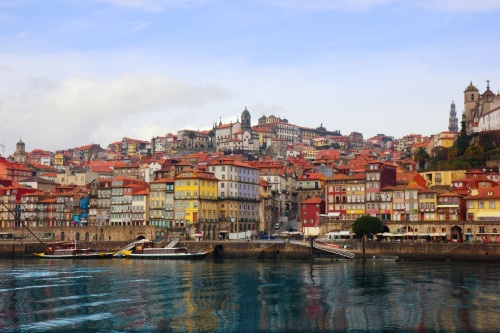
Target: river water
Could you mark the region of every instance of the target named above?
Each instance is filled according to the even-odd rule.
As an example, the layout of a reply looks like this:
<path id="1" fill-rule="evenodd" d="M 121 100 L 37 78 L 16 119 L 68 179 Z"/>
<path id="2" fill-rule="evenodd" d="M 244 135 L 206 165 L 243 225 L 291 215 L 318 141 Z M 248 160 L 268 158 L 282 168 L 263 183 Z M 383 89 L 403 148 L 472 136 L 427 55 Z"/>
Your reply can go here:
<path id="1" fill-rule="evenodd" d="M 367 261 L 365 265 L 358 261 L 316 261 L 312 262 L 231 260 L 180 261 L 115 259 L 101 260 L 69 260 L 28 259 L 24 260 L 0 260 L 0 332 L 261 332 L 413 331 L 466 332 L 491 332 L 500 330 L 500 264 L 429 263 Z"/>

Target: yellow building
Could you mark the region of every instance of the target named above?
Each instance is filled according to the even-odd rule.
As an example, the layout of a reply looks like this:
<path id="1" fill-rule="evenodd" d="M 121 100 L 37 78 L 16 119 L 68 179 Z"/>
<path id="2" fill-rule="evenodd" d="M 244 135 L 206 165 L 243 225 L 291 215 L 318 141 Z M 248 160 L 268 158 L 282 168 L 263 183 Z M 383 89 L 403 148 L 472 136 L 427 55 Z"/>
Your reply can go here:
<path id="1" fill-rule="evenodd" d="M 317 150 L 311 147 L 309 147 L 302 150 L 302 152 L 303 158 L 306 160 L 312 161 L 316 160 L 316 156 L 317 156 L 318 152 Z"/>
<path id="2" fill-rule="evenodd" d="M 436 171 L 422 172 L 420 173 L 426 181 L 427 188 L 431 188 L 433 186 L 445 185 L 446 186 L 451 186 L 453 181 L 459 179 L 464 179 L 466 171 L 464 170 L 452 170 L 448 171 Z"/>
<path id="3" fill-rule="evenodd" d="M 175 227 L 184 227 L 189 228 L 190 234 L 196 233 L 198 223 L 207 221 L 216 222 L 217 218 L 218 180 L 213 173 L 199 170 L 184 170 L 176 175 L 175 182 L 174 196 L 175 194 L 174 223 Z"/>
<path id="4" fill-rule="evenodd" d="M 312 138 L 312 143 L 314 147 L 314 148 L 318 149 L 329 148 L 330 146 L 330 141 L 323 137 Z"/>
<path id="5" fill-rule="evenodd" d="M 440 146 L 446 148 L 453 146 L 454 142 L 458 135 L 458 133 L 452 132 L 440 132 L 434 139 L 434 147 Z"/>
<path id="6" fill-rule="evenodd" d="M 54 156 L 54 166 L 64 166 L 64 161 L 65 159 L 64 154 L 60 153 L 56 153 Z"/>
<path id="7" fill-rule="evenodd" d="M 469 224 L 465 226 L 465 241 L 490 242 L 500 242 L 500 186 L 495 187 L 475 189 L 465 198 L 467 211 L 467 219 Z"/>

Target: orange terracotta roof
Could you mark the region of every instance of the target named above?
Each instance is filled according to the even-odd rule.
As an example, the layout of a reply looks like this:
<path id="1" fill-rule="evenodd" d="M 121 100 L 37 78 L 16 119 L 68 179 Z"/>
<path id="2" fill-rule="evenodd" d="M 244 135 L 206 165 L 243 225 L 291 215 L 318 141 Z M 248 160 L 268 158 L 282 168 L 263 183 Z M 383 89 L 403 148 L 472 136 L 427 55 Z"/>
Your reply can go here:
<path id="1" fill-rule="evenodd" d="M 320 198 L 310 198 L 305 200 L 301 202 L 299 203 L 301 204 L 317 204 L 322 202 L 322 199 Z"/>

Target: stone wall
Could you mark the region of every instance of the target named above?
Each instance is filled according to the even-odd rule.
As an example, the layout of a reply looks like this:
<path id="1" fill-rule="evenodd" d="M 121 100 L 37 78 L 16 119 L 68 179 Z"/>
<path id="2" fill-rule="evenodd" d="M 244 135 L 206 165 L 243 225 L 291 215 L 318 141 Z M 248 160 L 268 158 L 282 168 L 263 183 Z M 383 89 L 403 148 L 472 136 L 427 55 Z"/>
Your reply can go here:
<path id="1" fill-rule="evenodd" d="M 430 261 L 454 261 L 487 262 L 500 263 L 500 244 L 436 243 L 411 243 L 365 242 L 365 251 L 368 258 L 374 257 L 395 256 L 403 260 Z M 190 251 L 213 250 L 211 258 L 237 259 L 260 259 L 307 260 L 321 258 L 337 258 L 328 253 L 296 244 L 285 242 L 252 241 L 248 242 L 240 241 L 180 241 L 177 246 L 182 247 L 187 247 Z M 45 248 L 38 242 L 0 241 L 0 258 L 21 258 L 32 257 L 34 252 L 42 252 Z M 117 250 L 125 246 L 130 241 L 98 241 L 96 242 L 79 242 L 77 247 L 82 248 L 89 247 L 104 251 Z M 355 253 L 357 258 L 361 258 L 362 243 L 358 241 L 341 243 L 348 250 Z M 164 246 L 169 242 L 164 240 L 160 246 Z"/>

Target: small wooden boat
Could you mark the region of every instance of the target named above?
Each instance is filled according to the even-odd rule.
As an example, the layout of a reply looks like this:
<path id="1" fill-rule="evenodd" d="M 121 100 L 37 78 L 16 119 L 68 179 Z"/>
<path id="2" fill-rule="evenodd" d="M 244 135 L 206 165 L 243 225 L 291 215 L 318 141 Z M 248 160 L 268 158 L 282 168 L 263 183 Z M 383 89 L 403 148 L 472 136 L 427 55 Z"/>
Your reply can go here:
<path id="1" fill-rule="evenodd" d="M 41 258 L 54 259 L 94 259 L 111 258 L 115 252 L 100 252 L 94 249 L 85 248 L 85 249 L 76 249 L 76 243 L 72 242 L 56 242 L 47 244 L 45 252 L 39 253 L 34 253 L 34 255 Z"/>
<path id="2" fill-rule="evenodd" d="M 132 249 L 128 250 L 120 250 L 119 252 L 124 256 L 128 258 L 137 259 L 177 259 L 186 260 L 201 259 L 205 257 L 212 252 L 212 250 L 195 252 L 189 252 L 186 247 L 154 247 L 155 243 L 151 241 L 138 241 Z"/>

